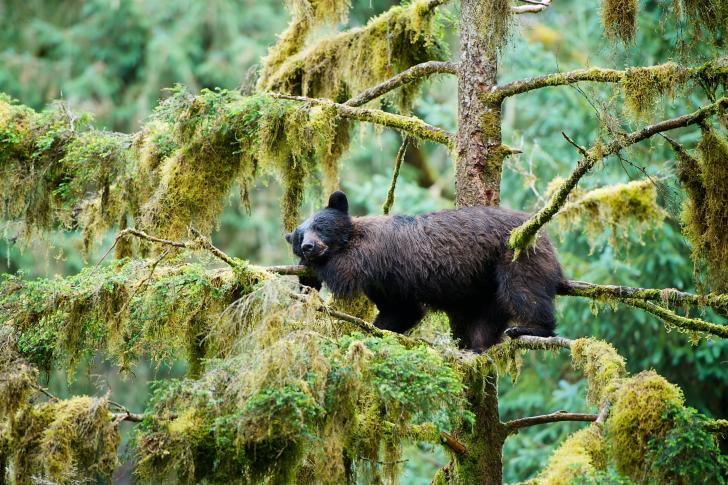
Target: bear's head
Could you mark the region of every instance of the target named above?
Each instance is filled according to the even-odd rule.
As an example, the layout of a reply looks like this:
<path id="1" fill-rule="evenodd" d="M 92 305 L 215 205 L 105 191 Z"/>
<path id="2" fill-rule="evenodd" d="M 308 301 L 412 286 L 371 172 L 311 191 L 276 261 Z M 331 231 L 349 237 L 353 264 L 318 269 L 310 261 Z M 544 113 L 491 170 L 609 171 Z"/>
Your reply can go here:
<path id="1" fill-rule="evenodd" d="M 339 190 L 330 195 L 327 207 L 321 210 L 299 225 L 292 233 L 286 234 L 285 239 L 292 247 L 293 253 L 302 259 L 305 264 L 320 264 L 346 247 L 353 231 L 353 224 L 348 212 L 348 203 L 346 195 Z"/>

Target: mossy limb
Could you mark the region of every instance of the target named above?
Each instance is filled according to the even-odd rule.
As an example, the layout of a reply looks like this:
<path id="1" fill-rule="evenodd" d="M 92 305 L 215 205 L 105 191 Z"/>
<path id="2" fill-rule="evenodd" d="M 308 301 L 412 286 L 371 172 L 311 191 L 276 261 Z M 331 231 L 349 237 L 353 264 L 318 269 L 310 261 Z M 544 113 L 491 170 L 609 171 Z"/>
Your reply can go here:
<path id="1" fill-rule="evenodd" d="M 582 338 L 574 341 L 571 346 L 572 360 L 574 367 L 584 370 L 588 385 L 587 400 L 590 404 L 599 405 L 612 393 L 615 388 L 617 381 L 626 375 L 625 361 L 616 351 L 612 345 L 606 342 L 594 339 Z"/>

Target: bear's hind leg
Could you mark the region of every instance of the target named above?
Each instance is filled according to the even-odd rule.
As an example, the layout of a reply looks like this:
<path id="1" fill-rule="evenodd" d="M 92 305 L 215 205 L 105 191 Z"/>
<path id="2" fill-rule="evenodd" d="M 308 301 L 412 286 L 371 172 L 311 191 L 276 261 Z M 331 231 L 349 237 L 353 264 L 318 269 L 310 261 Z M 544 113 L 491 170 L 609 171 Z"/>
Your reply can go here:
<path id="1" fill-rule="evenodd" d="M 392 303 L 388 302 L 384 303 L 375 301 L 379 312 L 373 323 L 377 328 L 388 330 L 399 333 L 403 333 L 414 327 L 423 317 L 425 313 L 425 309 L 422 304 L 416 302 L 404 303 L 406 302 Z"/>
<path id="2" fill-rule="evenodd" d="M 468 349 L 477 353 L 481 353 L 501 341 L 502 336 L 508 322 L 508 315 L 501 311 L 494 301 L 489 300 L 479 307 L 466 310 L 448 312 L 454 337 L 458 339 L 460 348 Z"/>

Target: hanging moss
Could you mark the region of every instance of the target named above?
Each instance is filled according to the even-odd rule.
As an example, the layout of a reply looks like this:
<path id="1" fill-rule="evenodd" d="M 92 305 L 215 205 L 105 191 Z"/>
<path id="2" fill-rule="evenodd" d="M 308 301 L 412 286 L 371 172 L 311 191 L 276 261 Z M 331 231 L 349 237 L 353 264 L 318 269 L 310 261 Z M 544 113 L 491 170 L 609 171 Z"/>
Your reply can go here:
<path id="1" fill-rule="evenodd" d="M 691 71 L 671 62 L 655 66 L 628 68 L 622 81 L 625 94 L 625 111 L 636 120 L 645 120 L 653 116 L 658 105 L 659 96 L 674 96 L 675 90 L 688 80 Z"/>
<path id="2" fill-rule="evenodd" d="M 697 37 L 703 29 L 718 37 L 725 34 L 728 30 L 728 5 L 722 0 L 682 0 L 682 12 L 690 20 Z"/>
<path id="3" fill-rule="evenodd" d="M 46 371 L 60 365 L 73 370 L 79 362 L 103 349 L 125 371 L 139 355 L 148 355 L 157 361 L 171 361 L 185 356 L 193 364 L 206 354 L 206 346 L 200 339 L 219 318 L 228 305 L 251 288 L 229 271 L 209 271 L 198 265 L 160 266 L 150 275 L 150 262 L 136 261 L 99 268 L 90 268 L 73 277 L 27 281 L 17 277 L 7 277 L 0 285 L 0 305 L 4 309 L 0 316 L 0 325 L 10 326 L 17 336 L 17 348 L 24 357 Z"/>
<path id="4" fill-rule="evenodd" d="M 508 0 L 483 0 L 478 2 L 474 2 L 472 7 L 476 9 L 474 15 L 479 33 L 485 42 L 485 55 L 496 55 L 507 43 L 509 33 L 513 23 L 512 1 Z"/>
<path id="5" fill-rule="evenodd" d="M 597 245 L 606 235 L 611 246 L 617 250 L 628 244 L 632 237 L 640 238 L 646 233 L 661 227 L 667 212 L 657 203 L 657 188 L 654 181 L 647 179 L 595 189 L 589 192 L 573 191 L 567 202 L 558 213 L 555 221 L 561 234 L 581 226 L 593 252 Z M 564 181 L 557 178 L 551 183 L 558 187 Z"/>
<path id="6" fill-rule="evenodd" d="M 648 444 L 651 439 L 663 439 L 672 424 L 670 420 L 663 419 L 669 406 L 683 407 L 683 397 L 680 390 L 653 371 L 644 371 L 624 381 L 614 393 L 612 405 L 606 425 L 607 431 L 607 448 L 609 457 L 615 463 L 617 470 L 635 480 L 642 481 L 645 460 L 649 450 Z"/>
<path id="7" fill-rule="evenodd" d="M 636 20 L 638 8 L 638 0 L 603 0 L 602 5 L 602 21 L 604 25 L 606 36 L 614 40 L 621 40 L 624 44 L 628 44 L 633 41 L 636 31 Z"/>
<path id="8" fill-rule="evenodd" d="M 601 431 L 598 425 L 592 425 L 569 436 L 559 447 L 550 458 L 547 467 L 533 480 L 533 484 L 546 485 L 569 485 L 578 481 L 584 483 L 606 467 L 606 456 Z"/>
<path id="9" fill-rule="evenodd" d="M 698 147 L 701 155 L 699 160 L 682 150 L 677 150 L 678 162 L 678 176 L 688 195 L 683 207 L 683 232 L 693 245 L 693 258 L 697 276 L 701 273 L 700 268 L 704 262 L 707 266 L 707 280 L 714 290 L 721 292 L 728 288 L 728 214 L 728 189 L 722 181 L 728 174 L 728 142 L 714 129 L 706 125 L 702 129 L 702 138 Z"/>
<path id="10" fill-rule="evenodd" d="M 13 482 L 20 485 L 35 483 L 33 477 L 64 483 L 76 480 L 109 480 L 118 463 L 116 455 L 120 440 L 116 424 L 112 421 L 106 400 L 86 397 L 78 397 L 73 399 L 50 402 L 27 407 L 20 411 L 12 425 L 11 434 L 13 449 L 11 456 Z"/>
<path id="11" fill-rule="evenodd" d="M 430 60 L 440 60 L 444 58 L 444 45 L 441 41 L 441 27 L 435 18 L 436 13 L 426 0 L 418 0 L 407 6 L 397 6 L 370 20 L 365 27 L 351 29 L 330 37 L 324 38 L 279 63 L 268 60 L 258 83 L 258 90 L 276 92 L 343 101 L 351 96 L 388 79 L 413 65 Z M 405 108 L 409 106 L 420 84 L 412 83 L 399 90 L 398 103 Z"/>
<path id="12" fill-rule="evenodd" d="M 582 338 L 574 341 L 571 346 L 573 367 L 584 370 L 588 385 L 587 402 L 594 405 L 599 405 L 613 390 L 618 380 L 626 375 L 625 363 L 623 358 L 619 355 L 611 344 L 594 339 Z"/>
<path id="13" fill-rule="evenodd" d="M 6 418 L 13 416 L 17 410 L 26 405 L 29 398 L 33 392 L 37 377 L 37 370 L 29 365 L 19 354 L 16 345 L 15 337 L 12 327 L 5 325 L 0 325 L 0 396 L 0 424 Z"/>

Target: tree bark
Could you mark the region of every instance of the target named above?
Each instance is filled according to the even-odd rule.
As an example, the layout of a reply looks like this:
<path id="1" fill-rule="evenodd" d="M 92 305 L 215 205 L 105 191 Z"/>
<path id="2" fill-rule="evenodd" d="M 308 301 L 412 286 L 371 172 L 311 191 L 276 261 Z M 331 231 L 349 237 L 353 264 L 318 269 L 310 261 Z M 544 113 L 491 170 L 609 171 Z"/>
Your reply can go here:
<path id="1" fill-rule="evenodd" d="M 462 0 L 460 20 L 460 43 L 461 57 L 458 75 L 458 116 L 456 181 L 456 206 L 461 207 L 479 205 L 499 205 L 501 171 L 505 154 L 501 146 L 501 100 L 487 101 L 483 95 L 496 86 L 497 64 L 497 51 L 489 51 L 485 37 L 478 32 L 479 19 L 483 18 L 483 2 L 476 0 Z"/>
<path id="2" fill-rule="evenodd" d="M 498 205 L 500 200 L 500 185 L 504 151 L 501 145 L 501 101 L 487 101 L 483 95 L 496 86 L 497 66 L 497 52 L 489 48 L 485 38 L 478 29 L 484 14 L 482 0 L 461 0 L 460 43 L 461 57 L 458 75 L 458 131 L 456 137 L 457 162 L 455 175 L 456 205 L 460 207 L 479 205 Z M 449 480 L 462 484 L 502 484 L 502 447 L 508 433 L 499 416 L 497 374 L 489 363 L 482 362 L 471 367 L 465 378 L 470 409 L 475 415 L 475 422 L 472 428 L 458 430 L 457 437 L 466 444 L 465 454 L 454 456 L 454 468 Z"/>

